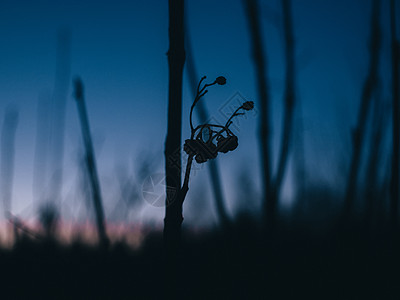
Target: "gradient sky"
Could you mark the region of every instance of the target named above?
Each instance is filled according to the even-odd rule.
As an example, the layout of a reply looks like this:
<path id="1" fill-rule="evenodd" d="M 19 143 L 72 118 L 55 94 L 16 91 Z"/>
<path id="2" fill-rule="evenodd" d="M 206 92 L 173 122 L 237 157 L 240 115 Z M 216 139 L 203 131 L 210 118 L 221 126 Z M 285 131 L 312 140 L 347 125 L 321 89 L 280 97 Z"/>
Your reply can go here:
<path id="1" fill-rule="evenodd" d="M 79 75 L 84 82 L 88 109 L 104 198 L 106 214 L 110 219 L 117 204 L 118 187 L 117 170 L 125 169 L 126 174 L 131 174 L 139 189 L 143 181 L 137 171 L 143 161 L 152 160 L 146 175 L 163 172 L 163 152 L 167 120 L 168 67 L 166 53 L 168 49 L 168 1 L 154 0 L 144 1 L 106 0 L 88 1 L 27 1 L 1 0 L 0 6 L 0 118 L 10 103 L 19 109 L 19 121 L 16 138 L 15 168 L 12 211 L 25 217 L 32 217 L 37 208 L 32 189 L 37 119 L 38 99 L 51 99 L 55 80 L 57 31 L 67 28 L 71 34 L 71 76 Z M 309 172 L 319 181 L 339 184 L 347 174 L 342 170 L 350 154 L 350 129 L 355 123 L 362 84 L 367 70 L 370 11 L 370 0 L 293 0 L 294 33 L 296 38 L 297 72 L 297 95 L 302 107 L 305 143 L 305 161 Z M 255 100 L 257 107 L 254 68 L 250 55 L 250 43 L 246 18 L 241 0 L 186 1 L 187 20 L 198 76 L 206 75 L 211 80 L 220 75 L 227 77 L 228 84 L 222 87 L 213 87 L 206 99 L 211 117 L 223 123 L 225 119 L 220 109 L 237 93 L 249 100 Z M 257 132 L 257 113 L 252 113 L 244 120 L 240 120 L 238 149 L 234 152 L 218 157 L 229 211 L 233 215 L 238 206 L 235 200 L 238 177 L 245 169 L 257 195 L 259 188 L 259 178 Z M 270 110 L 274 121 L 274 151 L 276 155 L 282 113 L 281 108 L 284 76 L 283 45 L 280 0 L 259 1 L 273 105 Z M 82 150 L 80 128 L 71 87 L 68 92 L 66 115 L 62 214 L 75 219 L 79 212 L 81 171 L 78 158 Z M 190 190 L 185 205 L 185 224 L 215 224 L 215 218 L 205 165 L 192 175 Z M 384 98 L 390 97 L 389 1 L 382 0 L 382 24 L 383 40 L 381 72 Z M 151 206 L 139 198 L 140 206 L 129 215 L 129 220 L 161 223 L 165 209 Z M 184 80 L 183 137 L 189 137 L 188 112 L 193 98 L 189 83 Z M 294 186 L 289 173 L 284 192 L 284 204 L 290 204 Z M 260 203 L 257 199 L 245 205 L 257 209 Z"/>

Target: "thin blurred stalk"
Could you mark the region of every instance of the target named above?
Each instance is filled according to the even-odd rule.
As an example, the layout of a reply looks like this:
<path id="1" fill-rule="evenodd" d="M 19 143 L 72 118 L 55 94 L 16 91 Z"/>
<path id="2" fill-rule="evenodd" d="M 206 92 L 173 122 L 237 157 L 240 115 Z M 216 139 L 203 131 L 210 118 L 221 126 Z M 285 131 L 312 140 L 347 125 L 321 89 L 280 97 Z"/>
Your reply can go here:
<path id="1" fill-rule="evenodd" d="M 381 158 L 383 135 L 387 128 L 388 115 L 388 111 L 385 110 L 384 103 L 381 98 L 380 88 L 377 92 L 373 102 L 371 134 L 369 141 L 369 148 L 366 172 L 365 190 L 366 206 L 366 221 L 370 226 L 373 218 L 377 215 L 377 201 L 382 201 L 383 197 L 378 193 L 379 187 L 379 178 Z"/>
<path id="2" fill-rule="evenodd" d="M 8 228 L 6 234 L 10 234 L 10 238 L 13 234 L 15 244 L 18 240 L 18 230 L 13 222 L 13 218 L 11 212 L 14 171 L 15 149 L 15 137 L 18 124 L 19 116 L 18 110 L 11 107 L 7 107 L 5 112 L 1 135 L 1 186 L 3 205 L 3 211 L 5 219 L 9 221 L 12 226 L 8 232 Z"/>
<path id="3" fill-rule="evenodd" d="M 292 20 L 291 7 L 291 0 L 282 0 L 283 21 L 284 27 L 285 53 L 286 66 L 285 99 L 285 108 L 282 126 L 283 130 L 281 138 L 280 152 L 277 171 L 275 176 L 272 188 L 273 189 L 272 196 L 275 202 L 279 203 L 279 196 L 287 165 L 290 149 L 290 144 L 292 137 L 293 121 L 295 102 L 295 51 Z"/>
<path id="4" fill-rule="evenodd" d="M 167 262 L 166 266 L 165 283 L 166 291 L 170 299 L 177 297 L 178 274 L 177 272 L 178 252 L 180 247 L 181 235 L 181 227 L 183 220 L 182 210 L 183 202 L 180 198 L 181 188 L 181 139 L 182 117 L 182 92 L 183 70 L 185 59 L 184 36 L 184 0 L 169 0 L 169 47 L 168 54 L 169 77 L 168 100 L 168 121 L 167 134 L 165 144 L 165 162 L 166 184 L 166 203 L 163 235 Z"/>
<path id="5" fill-rule="evenodd" d="M 297 97 L 296 106 L 296 115 L 298 116 L 295 123 L 295 128 L 294 132 L 295 138 L 294 157 L 295 163 L 296 189 L 296 196 L 299 214 L 300 213 L 304 214 L 308 208 L 308 200 L 306 190 L 307 175 L 306 168 L 306 160 L 304 142 L 305 137 L 304 130 L 304 126 L 303 113 L 301 103 Z"/>
<path id="6" fill-rule="evenodd" d="M 262 167 L 263 204 L 264 216 L 267 228 L 271 227 L 275 223 L 277 204 L 275 200 L 270 197 L 271 193 L 271 154 L 270 137 L 271 131 L 270 108 L 270 103 L 269 90 L 267 78 L 267 65 L 263 43 L 263 37 L 262 37 L 258 3 L 256 0 L 243 0 L 249 26 L 249 30 L 251 39 L 254 65 L 255 65 L 255 72 L 257 83 L 258 95 L 260 111 L 259 136 Z"/>
<path id="7" fill-rule="evenodd" d="M 381 42 L 380 26 L 379 22 L 380 8 L 380 4 L 378 0 L 372 0 L 371 15 L 370 52 L 369 71 L 363 87 L 357 121 L 357 125 L 353 132 L 353 141 L 352 154 L 345 197 L 344 212 L 345 219 L 348 219 L 352 212 L 356 196 L 357 196 L 357 184 L 359 175 L 359 171 L 361 163 L 362 149 L 364 142 L 368 113 L 373 93 L 377 83 L 378 75 L 379 57 Z"/>
<path id="8" fill-rule="evenodd" d="M 2 193 L 4 214 L 7 219 L 10 217 L 11 209 L 12 196 L 12 192 L 14 173 L 15 142 L 15 136 L 18 124 L 18 111 L 14 108 L 8 107 L 5 112 L 1 135 L 1 189 Z"/>
<path id="9" fill-rule="evenodd" d="M 211 184 L 214 195 L 214 198 L 218 217 L 224 228 L 225 227 L 229 226 L 230 221 L 226 211 L 222 189 L 222 185 L 219 173 L 219 169 L 218 164 L 216 160 L 210 160 L 208 163 L 208 167 Z M 186 38 L 186 52 L 188 77 L 193 94 L 194 99 L 196 95 L 197 86 L 198 82 L 198 77 L 195 64 L 189 36 L 187 33 Z M 209 118 L 209 114 L 206 107 L 205 102 L 203 97 L 203 101 L 198 102 L 196 107 L 198 116 L 200 123 L 205 124 Z M 186 33 L 188 32 L 186 29 Z"/>
<path id="10" fill-rule="evenodd" d="M 378 213 L 377 224 L 378 228 L 386 225 L 388 220 L 390 221 L 390 218 L 387 217 L 390 216 L 390 204 L 388 208 L 386 201 L 388 198 L 390 201 L 391 191 L 391 182 L 392 170 L 392 166 L 391 159 L 385 163 L 383 167 L 384 170 L 382 178 L 383 177 L 378 188 L 379 188 L 379 199 L 377 207 L 377 215 Z"/>
<path id="11" fill-rule="evenodd" d="M 39 97 L 37 105 L 36 119 L 37 117 L 36 126 L 36 136 L 34 156 L 34 160 L 33 181 L 32 190 L 36 206 L 39 207 L 42 202 L 45 195 L 46 184 L 47 184 L 46 180 L 48 173 L 48 159 L 47 161 L 49 146 L 49 129 L 51 128 L 49 123 L 49 102 L 47 97 L 44 95 Z"/>
<path id="12" fill-rule="evenodd" d="M 58 31 L 57 40 L 57 53 L 56 66 L 55 81 L 53 95 L 53 103 L 52 130 L 50 139 L 51 143 L 50 162 L 49 166 L 51 169 L 49 173 L 51 176 L 48 183 L 49 192 L 46 201 L 59 202 L 61 197 L 62 184 L 63 180 L 64 143 L 66 106 L 70 81 L 70 33 L 66 28 Z"/>
<path id="13" fill-rule="evenodd" d="M 83 84 L 80 78 L 76 78 L 74 82 L 74 95 L 76 100 L 81 126 L 83 140 L 85 148 L 85 160 L 90 181 L 93 200 L 95 211 L 98 234 L 101 245 L 105 247 L 109 244 L 108 238 L 106 233 L 104 212 L 103 210 L 101 193 L 95 157 L 90 130 L 86 107 L 84 97 Z"/>
<path id="14" fill-rule="evenodd" d="M 395 1 L 391 0 L 390 3 L 390 17 L 391 39 L 392 65 L 392 107 L 393 105 L 392 113 L 393 113 L 392 117 L 393 127 L 392 131 L 393 137 L 392 169 L 391 182 L 391 220 L 393 227 L 397 227 L 398 219 L 399 186 L 400 184 L 399 178 L 400 174 L 399 172 L 400 164 L 400 116 L 399 79 L 399 53 L 400 47 L 396 37 L 396 24 Z"/>

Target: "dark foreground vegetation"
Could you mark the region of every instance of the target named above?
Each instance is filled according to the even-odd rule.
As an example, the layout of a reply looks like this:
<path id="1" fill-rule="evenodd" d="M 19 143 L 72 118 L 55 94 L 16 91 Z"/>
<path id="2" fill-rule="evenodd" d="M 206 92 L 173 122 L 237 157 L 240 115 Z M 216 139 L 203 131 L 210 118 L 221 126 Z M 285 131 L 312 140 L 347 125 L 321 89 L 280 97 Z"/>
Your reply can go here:
<path id="1" fill-rule="evenodd" d="M 181 264 L 178 272 L 179 288 L 178 295 L 183 299 L 372 299 L 400 299 L 399 275 L 400 263 L 399 253 L 400 249 L 399 232 L 393 232 L 383 225 L 375 231 L 367 231 L 364 223 L 342 224 L 309 224 L 298 221 L 280 225 L 279 229 L 266 236 L 250 218 L 241 217 L 228 230 L 196 234 L 186 231 L 181 251 Z M 27 238 L 21 239 L 12 250 L 1 250 L 0 255 L 2 294 L 8 296 L 2 299 L 34 299 L 161 299 L 165 298 L 163 246 L 161 233 L 154 233 L 149 235 L 141 248 L 135 252 L 122 242 L 113 245 L 107 250 L 76 242 L 69 246 L 62 246 L 51 240 L 38 242 Z"/>

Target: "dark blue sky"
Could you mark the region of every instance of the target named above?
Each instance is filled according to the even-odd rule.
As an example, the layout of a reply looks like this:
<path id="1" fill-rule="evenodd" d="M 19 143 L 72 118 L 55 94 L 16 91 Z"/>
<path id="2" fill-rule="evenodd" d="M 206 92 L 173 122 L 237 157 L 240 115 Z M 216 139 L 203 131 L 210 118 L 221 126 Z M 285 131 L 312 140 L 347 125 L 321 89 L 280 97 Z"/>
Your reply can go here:
<path id="1" fill-rule="evenodd" d="M 32 217 L 32 181 L 35 150 L 37 109 L 38 99 L 51 98 L 55 80 L 57 31 L 65 27 L 71 32 L 71 76 L 79 75 L 83 79 L 104 197 L 106 214 L 109 218 L 115 206 L 118 189 L 116 170 L 119 165 L 133 175 L 145 157 L 152 157 L 153 164 L 148 173 L 163 172 L 163 150 L 166 131 L 168 72 L 166 53 L 168 49 L 168 2 L 159 0 L 141 1 L 24 1 L 2 0 L 0 6 L 0 112 L 4 112 L 7 105 L 12 104 L 18 107 L 20 115 L 16 139 L 16 167 L 14 181 L 13 212 Z M 350 152 L 350 128 L 355 122 L 362 84 L 367 70 L 368 56 L 367 48 L 370 24 L 370 1 L 360 0 L 293 0 L 293 9 L 297 62 L 297 94 L 302 105 L 306 156 L 306 164 L 311 174 L 320 181 L 339 184 L 345 175 L 342 166 L 347 163 Z M 254 69 L 250 55 L 250 43 L 246 18 L 241 1 L 205 1 L 187 1 L 186 10 L 194 57 L 199 76 L 207 75 L 210 80 L 222 74 L 228 79 L 228 85 L 212 88 L 206 100 L 211 116 L 224 123 L 221 107 L 236 93 L 257 103 Z M 273 105 L 271 113 L 274 119 L 274 146 L 279 136 L 284 73 L 283 46 L 280 0 L 259 1 Z M 236 209 L 234 187 L 241 169 L 245 169 L 253 178 L 256 194 L 259 184 L 257 129 L 257 114 L 250 114 L 246 120 L 241 120 L 239 131 L 239 148 L 234 152 L 218 157 L 224 182 L 224 190 L 231 214 Z M 75 105 L 69 88 L 66 113 L 63 201 L 63 214 L 74 217 L 77 213 L 79 170 L 78 154 L 82 151 L 80 129 Z M 213 208 L 209 195 L 207 172 L 204 167 L 193 175 L 189 194 L 185 207 L 187 224 L 214 223 Z M 390 51 L 388 38 L 389 14 L 389 0 L 382 0 L 382 20 L 383 41 L 381 70 L 384 99 L 390 95 L 389 84 Z M 130 218 L 135 221 L 150 220 L 162 223 L 164 208 L 155 208 L 143 202 L 142 210 L 133 212 Z M 184 83 L 183 138 L 189 136 L 188 113 L 193 98 L 186 79 Z M 294 185 L 289 174 L 284 193 L 284 203 L 290 203 Z M 205 198 L 194 197 L 202 188 Z M 255 200 L 250 206 L 257 207 L 259 202 Z M 136 181 L 140 190 L 142 178 Z"/>

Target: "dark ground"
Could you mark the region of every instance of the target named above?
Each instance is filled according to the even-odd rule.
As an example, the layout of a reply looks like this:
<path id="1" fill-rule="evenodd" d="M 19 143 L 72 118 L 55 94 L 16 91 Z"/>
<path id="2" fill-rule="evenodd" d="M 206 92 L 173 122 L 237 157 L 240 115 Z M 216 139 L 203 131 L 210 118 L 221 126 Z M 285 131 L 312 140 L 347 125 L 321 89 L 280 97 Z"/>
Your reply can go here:
<path id="1" fill-rule="evenodd" d="M 181 257 L 179 295 L 184 299 L 400 299 L 400 234 L 391 232 L 384 226 L 372 233 L 365 230 L 362 224 L 342 226 L 325 226 L 323 230 L 318 230 L 318 224 L 312 224 L 307 228 L 301 223 L 283 226 L 272 235 L 262 239 L 263 234 L 251 220 L 244 218 L 235 223 L 230 230 L 206 233 L 192 238 L 187 231 Z M 77 242 L 65 248 L 51 241 L 37 242 L 27 239 L 21 241 L 11 250 L 0 250 L 1 299 L 165 299 L 162 242 L 159 232 L 148 236 L 144 246 L 138 251 L 132 251 L 123 243 L 114 245 L 106 251 Z"/>

